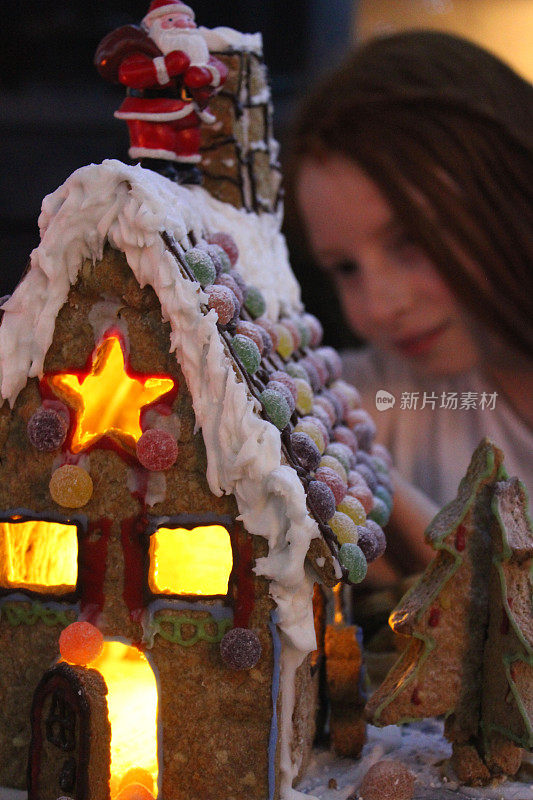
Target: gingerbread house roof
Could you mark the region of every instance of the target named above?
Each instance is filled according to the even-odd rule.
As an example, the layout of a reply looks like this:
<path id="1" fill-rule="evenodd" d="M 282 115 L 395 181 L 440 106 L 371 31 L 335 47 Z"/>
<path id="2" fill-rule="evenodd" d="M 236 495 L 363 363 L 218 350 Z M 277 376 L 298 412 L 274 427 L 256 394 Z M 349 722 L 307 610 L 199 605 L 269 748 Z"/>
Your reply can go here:
<path id="1" fill-rule="evenodd" d="M 56 318 L 86 259 L 101 260 L 106 242 L 123 253 L 141 287 L 150 283 L 160 300 L 163 319 L 170 321 L 171 341 L 191 394 L 198 428 L 202 429 L 208 459 L 207 478 L 213 494 L 233 493 L 246 530 L 269 540 L 269 554 L 258 562 L 255 570 L 271 580 L 271 592 L 278 605 L 279 625 L 300 652 L 314 649 L 314 626 L 309 598 L 315 577 L 304 564 L 312 540 L 321 536 L 319 526 L 307 509 L 305 490 L 295 470 L 283 461 L 280 431 L 260 414 L 260 405 L 240 376 L 217 327 L 217 315 L 213 309 L 206 311 L 206 296 L 199 283 L 184 276 L 176 256 L 166 246 L 162 232 L 174 242 L 176 252 L 184 252 L 211 231 L 223 230 L 232 236 L 240 249 L 239 266 L 245 280 L 259 287 L 266 301 L 267 315 L 276 320 L 282 307 L 301 312 L 299 289 L 288 262 L 285 244 L 276 217 L 245 212 L 216 200 L 200 188 L 184 188 L 148 170 L 112 160 L 78 169 L 62 186 L 44 200 L 39 221 L 42 243 L 32 252 L 29 268 L 11 298 L 3 306 L 4 316 L 0 330 L 1 396 L 13 406 L 28 378 L 42 375 L 45 356 L 53 338 Z M 342 577 L 338 563 L 334 562 L 335 576 Z"/>

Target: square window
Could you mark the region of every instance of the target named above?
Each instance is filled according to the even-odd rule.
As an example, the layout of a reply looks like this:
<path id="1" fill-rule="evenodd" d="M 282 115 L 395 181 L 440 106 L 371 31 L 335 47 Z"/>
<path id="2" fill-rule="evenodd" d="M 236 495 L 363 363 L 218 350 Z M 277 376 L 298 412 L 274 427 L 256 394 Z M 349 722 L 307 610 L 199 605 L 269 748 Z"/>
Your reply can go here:
<path id="1" fill-rule="evenodd" d="M 181 527 L 172 528 L 164 527 L 157 528 L 150 538 L 148 583 L 151 592 L 155 594 L 209 596 L 227 594 L 229 580 L 233 565 L 232 545 L 230 535 L 226 527 L 220 524 L 210 524 L 189 529 Z"/>
<path id="2" fill-rule="evenodd" d="M 76 525 L 63 522 L 34 519 L 29 519 L 20 514 L 13 515 L 0 521 L 0 589 L 15 590 L 28 590 L 42 594 L 55 595 L 71 594 L 76 588 L 78 573 L 78 531 Z"/>

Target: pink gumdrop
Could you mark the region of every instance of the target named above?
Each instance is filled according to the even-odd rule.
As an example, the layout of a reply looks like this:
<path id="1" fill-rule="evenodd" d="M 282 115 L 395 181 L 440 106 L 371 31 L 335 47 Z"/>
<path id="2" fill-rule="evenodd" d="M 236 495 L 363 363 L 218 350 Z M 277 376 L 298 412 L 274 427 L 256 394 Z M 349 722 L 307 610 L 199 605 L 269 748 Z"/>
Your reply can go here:
<path id="1" fill-rule="evenodd" d="M 228 273 L 220 273 L 217 277 L 214 285 L 221 285 L 226 287 L 232 291 L 236 297 L 241 306 L 244 301 L 244 294 L 241 288 L 233 276 Z"/>
<path id="2" fill-rule="evenodd" d="M 329 375 L 324 359 L 317 353 L 313 351 L 309 351 L 307 355 L 307 360 L 311 362 L 314 366 L 318 374 L 319 380 L 322 387 L 326 385 L 329 379 Z"/>
<path id="3" fill-rule="evenodd" d="M 347 494 L 354 497 L 360 501 L 367 515 L 372 509 L 374 504 L 374 500 L 372 492 L 363 477 L 356 470 L 350 470 L 348 477 L 348 485 Z"/>
<path id="4" fill-rule="evenodd" d="M 358 424 L 370 424 L 374 425 L 372 418 L 366 410 L 361 408 L 351 409 L 347 412 L 345 419 L 346 424 L 351 428 Z"/>
<path id="5" fill-rule="evenodd" d="M 236 242 L 230 234 L 223 232 L 217 232 L 207 236 L 207 240 L 209 244 L 216 244 L 223 248 L 230 260 L 233 267 L 236 264 L 239 254 L 238 248 Z"/>
<path id="6" fill-rule="evenodd" d="M 340 503 L 347 493 L 347 485 L 336 471 L 329 467 L 319 467 L 315 473 L 315 478 L 324 483 L 331 489 L 335 498 L 336 506 Z"/>
<path id="7" fill-rule="evenodd" d="M 142 434 L 137 443 L 136 451 L 139 462 L 147 469 L 153 471 L 165 470 L 174 464 L 178 453 L 178 445 L 175 438 L 171 434 L 166 431 L 158 429 L 149 429 Z"/>
<path id="8" fill-rule="evenodd" d="M 277 350 L 279 342 L 279 336 L 274 323 L 266 317 L 262 316 L 255 319 L 255 323 L 261 326 L 269 335 L 272 341 L 273 350 Z"/>
<path id="9" fill-rule="evenodd" d="M 240 306 L 236 297 L 232 290 L 225 286 L 221 285 L 213 285 L 205 288 L 208 298 L 208 304 L 210 308 L 214 309 L 218 316 L 218 320 L 220 324 L 225 325 L 231 320 L 240 309 Z"/>
<path id="10" fill-rule="evenodd" d="M 335 407 L 331 401 L 331 400 L 327 398 L 322 395 L 317 395 L 319 396 L 315 396 L 314 402 L 314 406 L 320 407 L 327 415 L 331 426 L 333 426 L 337 420 L 337 415 Z"/>
<path id="11" fill-rule="evenodd" d="M 285 317 L 281 319 L 281 323 L 288 329 L 292 337 L 295 351 L 299 348 L 301 344 L 301 334 L 300 330 L 294 321 L 289 318 Z"/>
<path id="12" fill-rule="evenodd" d="M 347 445 L 351 449 L 354 454 L 356 454 L 358 446 L 357 438 L 351 429 L 343 425 L 338 425 L 333 430 L 333 437 L 334 441 Z"/>
<path id="13" fill-rule="evenodd" d="M 393 462 L 391 454 L 385 446 L 379 443 L 373 443 L 371 450 L 372 455 L 382 459 L 390 470 L 393 468 Z"/>
<path id="14" fill-rule="evenodd" d="M 264 347 L 264 342 L 259 326 L 251 322 L 243 320 L 238 320 L 235 333 L 246 336 L 256 343 L 260 353 L 262 354 Z"/>

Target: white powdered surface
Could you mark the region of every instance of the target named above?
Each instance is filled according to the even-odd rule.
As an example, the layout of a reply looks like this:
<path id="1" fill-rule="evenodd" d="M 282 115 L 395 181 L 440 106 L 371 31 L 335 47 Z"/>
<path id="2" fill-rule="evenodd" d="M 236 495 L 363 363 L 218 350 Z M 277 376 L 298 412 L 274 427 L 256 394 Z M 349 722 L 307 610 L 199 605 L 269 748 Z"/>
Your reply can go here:
<path id="1" fill-rule="evenodd" d="M 443 737 L 443 723 L 438 720 L 427 720 L 403 726 L 390 726 L 380 729 L 368 725 L 368 740 L 365 745 L 360 760 L 336 757 L 326 750 L 316 750 L 304 780 L 297 788 L 322 800 L 346 800 L 358 797 L 357 790 L 365 774 L 373 764 L 385 758 L 396 759 L 407 765 L 416 776 L 415 791 L 412 800 L 533 800 L 533 765 L 529 762 L 525 763 L 520 774 L 524 776 L 524 781 L 504 781 L 496 785 L 477 788 L 461 786 L 446 762 L 451 754 L 451 746 Z M 336 781 L 336 788 L 329 785 L 330 781 Z"/>

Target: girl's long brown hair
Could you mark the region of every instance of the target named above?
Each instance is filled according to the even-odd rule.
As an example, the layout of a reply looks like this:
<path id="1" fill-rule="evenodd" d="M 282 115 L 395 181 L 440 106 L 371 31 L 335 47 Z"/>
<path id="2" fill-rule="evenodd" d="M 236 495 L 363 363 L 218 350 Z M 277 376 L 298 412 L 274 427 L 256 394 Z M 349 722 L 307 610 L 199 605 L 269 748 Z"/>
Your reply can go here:
<path id="1" fill-rule="evenodd" d="M 289 189 L 294 187 L 301 159 L 337 153 L 356 161 L 379 186 L 408 232 L 421 244 L 462 305 L 490 329 L 494 330 L 516 351 L 533 356 L 533 289 L 531 280 L 533 259 L 533 87 L 497 58 L 468 40 L 441 32 L 414 31 L 376 39 L 359 48 L 306 99 L 293 125 L 287 169 Z"/>

